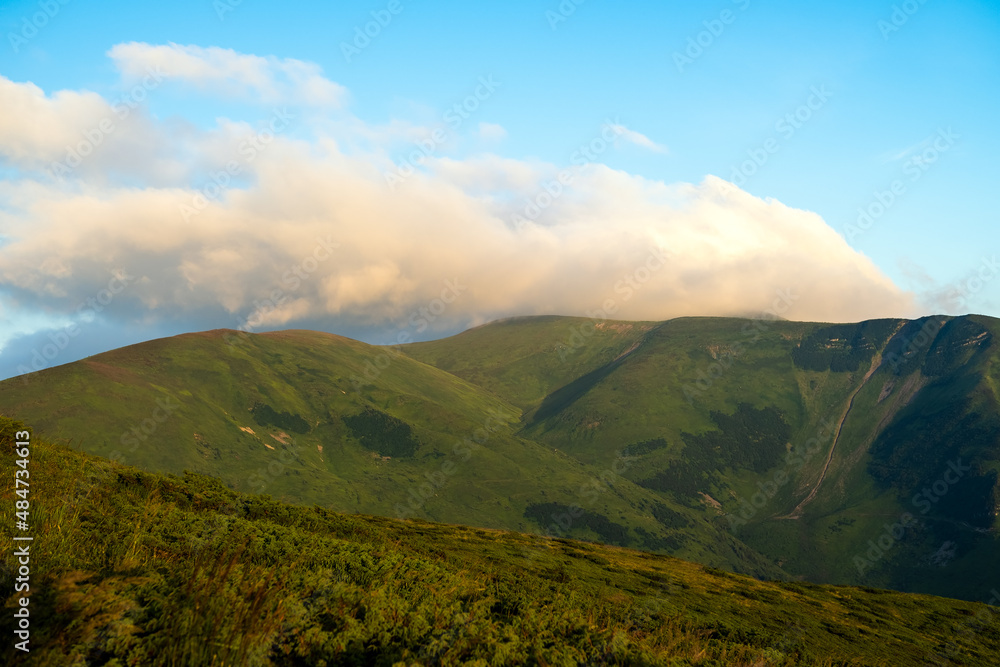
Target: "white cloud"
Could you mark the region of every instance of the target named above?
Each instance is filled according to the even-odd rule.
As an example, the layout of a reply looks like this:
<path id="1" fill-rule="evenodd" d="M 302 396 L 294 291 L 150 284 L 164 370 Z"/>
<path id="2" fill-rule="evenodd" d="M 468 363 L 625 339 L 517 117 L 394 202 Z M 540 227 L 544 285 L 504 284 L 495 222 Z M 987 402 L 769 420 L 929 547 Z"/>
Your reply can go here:
<path id="1" fill-rule="evenodd" d="M 393 194 L 365 161 L 341 155 L 307 156 L 280 144 L 259 157 L 260 184 L 248 190 L 234 190 L 187 224 L 177 211 L 191 192 L 177 189 L 105 189 L 73 195 L 42 189 L 24 208 L 2 220 L 12 239 L 1 249 L 0 283 L 30 293 L 53 309 L 77 303 L 98 289 L 116 267 L 142 278 L 129 289 L 129 300 L 167 319 L 212 308 L 244 318 L 277 288 L 294 300 L 296 317 L 335 317 L 362 325 L 406 320 L 409 313 L 437 297 L 445 280 L 457 279 L 469 288 L 448 310 L 444 321 L 458 324 L 500 315 L 555 313 L 582 315 L 613 299 L 624 319 L 662 319 L 682 315 L 721 315 L 762 311 L 772 303 L 778 290 L 791 289 L 800 297 L 788 316 L 795 319 L 850 320 L 911 313 L 911 300 L 814 214 L 750 196 L 710 177 L 700 185 L 665 186 L 596 165 L 546 211 L 546 224 L 511 230 L 501 199 L 475 196 L 444 176 L 414 178 Z M 332 260 L 310 261 L 322 237 L 340 244 Z M 673 259 L 652 274 L 642 267 L 655 249 L 669 251 Z M 294 268 L 312 265 L 315 271 L 296 281 Z"/>
<path id="2" fill-rule="evenodd" d="M 109 100 L 88 91 L 61 91 L 48 95 L 32 83 L 18 83 L 0 76 L 0 99 L 4 106 L 4 113 L 0 115 L 0 156 L 11 166 L 30 171 L 43 171 L 50 176 L 72 179 L 67 188 L 77 179 L 105 182 L 122 176 L 156 185 L 184 183 L 192 171 L 202 167 L 208 145 L 207 135 L 180 119 L 158 124 L 151 118 L 146 109 L 129 94 Z M 216 132 L 217 136 L 226 133 L 224 125 Z"/>
<path id="3" fill-rule="evenodd" d="M 135 277 L 102 315 L 122 321 L 200 321 L 207 328 L 234 326 L 256 311 L 262 326 L 284 326 L 307 320 L 333 329 L 408 324 L 414 313 L 439 298 L 448 280 L 463 286 L 461 293 L 436 319 L 435 326 L 456 327 L 507 315 L 548 313 L 584 315 L 613 301 L 618 319 L 663 319 L 684 315 L 726 315 L 759 312 L 771 307 L 779 290 L 792 290 L 798 298 L 786 316 L 792 319 L 838 321 L 914 314 L 914 302 L 815 214 L 754 197 L 711 175 L 699 184 L 664 184 L 594 164 L 573 173 L 573 182 L 551 196 L 552 178 L 567 167 L 482 154 L 468 159 L 434 158 L 395 190 L 388 189 L 382 172 L 392 164 L 380 147 L 353 145 L 358 129 L 377 135 L 381 131 L 356 119 L 340 126 L 304 119 L 316 136 L 312 143 L 279 134 L 240 168 L 252 176 L 215 195 L 193 219 L 180 214 L 204 184 L 191 174 L 221 169 L 252 125 L 224 120 L 212 131 L 198 131 L 178 120 L 160 122 L 141 117 L 154 140 L 118 144 L 117 162 L 161 164 L 158 173 L 137 172 L 132 183 L 74 175 L 62 181 L 27 175 L 0 185 L 0 288 L 51 313 L 71 316 L 78 304 L 102 290 L 117 269 Z M 91 92 L 43 94 L 37 87 L 0 81 L 19 100 L 17 112 L 0 118 L 0 153 L 16 162 L 58 153 L 62 142 L 109 107 Z M 221 82 L 225 71 L 236 72 L 234 83 L 264 98 L 273 93 L 275 61 L 216 49 L 126 45 L 117 50 L 118 61 L 129 76 L 160 60 L 188 81 Z M 50 114 L 60 139 L 18 135 L 33 113 Z M 547 191 L 550 198 L 535 222 L 518 229 L 511 224 L 512 214 Z M 671 255 L 662 266 L 649 258 L 657 252 Z"/>
<path id="4" fill-rule="evenodd" d="M 948 134 L 944 134 L 941 130 L 903 149 L 887 151 L 878 156 L 882 164 L 900 161 L 906 159 L 916 162 L 920 160 L 919 154 L 932 147 L 938 138 L 944 138 L 953 142 L 954 140 L 949 127 Z M 938 148 L 935 153 L 944 152 L 947 148 L 942 149 Z"/>
<path id="5" fill-rule="evenodd" d="M 653 141 L 643 134 L 628 128 L 620 124 L 616 124 L 611 126 L 614 131 L 624 140 L 637 146 L 644 148 L 653 152 L 664 154 L 668 152 L 667 148 Z"/>
<path id="6" fill-rule="evenodd" d="M 324 77 L 318 65 L 288 58 L 282 59 L 237 53 L 230 49 L 173 44 L 160 45 L 133 42 L 115 45 L 108 53 L 127 81 L 138 81 L 154 72 L 166 78 L 186 82 L 204 91 L 226 96 L 242 96 L 266 104 L 289 104 L 336 108 L 344 103 L 348 93 L 344 87 Z"/>
<path id="7" fill-rule="evenodd" d="M 44 163 L 58 155 L 68 144 L 80 138 L 80 133 L 89 126 L 96 126 L 99 120 L 110 113 L 110 106 L 99 94 L 87 92 L 62 91 L 48 98 L 40 88 L 30 83 L 19 84 L 0 76 L 0 98 L 3 104 L 3 112 L 0 116 L 0 154 L 17 164 L 37 164 Z"/>
<path id="8" fill-rule="evenodd" d="M 507 132 L 501 125 L 493 123 L 481 122 L 479 124 L 479 137 L 487 141 L 500 141 L 507 136 Z"/>

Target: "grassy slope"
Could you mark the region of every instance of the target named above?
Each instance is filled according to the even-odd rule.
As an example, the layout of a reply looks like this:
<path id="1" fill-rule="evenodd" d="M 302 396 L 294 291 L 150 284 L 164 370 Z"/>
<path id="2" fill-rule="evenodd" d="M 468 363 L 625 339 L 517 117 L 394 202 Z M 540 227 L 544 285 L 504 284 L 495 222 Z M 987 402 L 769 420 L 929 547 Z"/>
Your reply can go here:
<path id="1" fill-rule="evenodd" d="M 646 336 L 659 323 L 647 322 L 613 322 L 593 324 L 590 319 L 548 316 L 512 318 L 487 324 L 445 339 L 401 346 L 409 356 L 454 374 L 488 390 L 523 409 L 534 408 L 551 392 L 612 361 Z"/>
<path id="2" fill-rule="evenodd" d="M 17 379 L 0 384 L 0 413 L 24 415 L 47 434 L 78 438 L 89 451 L 109 456 L 123 431 L 147 418 L 158 396 L 177 396 L 183 407 L 124 461 L 159 471 L 193 470 L 218 476 L 234 487 L 335 509 L 395 515 L 400 507 L 413 516 L 485 527 L 544 531 L 647 548 L 759 576 L 781 577 L 782 570 L 817 581 L 885 586 L 976 599 L 996 584 L 987 565 L 1000 555 L 993 523 L 969 524 L 963 508 L 987 508 L 993 501 L 976 490 L 1000 464 L 995 338 L 998 322 L 987 318 L 940 318 L 948 325 L 910 353 L 898 370 L 878 360 L 899 350 L 922 324 L 894 320 L 850 326 L 687 317 L 663 323 L 592 322 L 577 318 L 519 318 L 487 325 L 445 340 L 405 346 L 406 356 L 326 334 L 287 332 L 249 337 L 235 349 L 224 346 L 217 333 L 187 336 L 136 346 L 40 373 L 24 388 Z M 956 455 L 976 461 L 976 481 L 954 486 L 947 499 L 862 572 L 855 561 L 907 510 L 915 491 L 935 482 Z M 362 447 L 339 418 L 375 407 L 411 425 L 421 445 L 414 457 L 383 461 Z M 301 455 L 284 464 L 285 450 L 246 411 L 256 401 L 305 417 L 312 431 L 295 437 Z M 805 466 L 789 466 L 784 456 L 806 447 L 825 421 L 840 419 L 854 397 L 824 481 L 797 519 L 786 519 L 820 481 L 832 439 L 825 435 Z M 719 447 L 751 451 L 771 435 L 781 454 L 759 470 L 727 459 Z M 468 458 L 456 454 L 455 443 L 467 437 L 498 409 L 510 419 Z M 781 472 L 789 475 L 770 498 L 759 494 Z M 797 356 L 809 340 L 820 357 L 816 364 Z M 756 499 L 763 499 L 739 526 L 731 524 Z M 589 514 L 580 518 L 566 514 L 576 504 Z M 745 421 L 727 434 L 735 414 Z M 785 430 L 774 429 L 773 416 L 778 414 Z M 237 427 L 254 427 L 253 437 Z"/>
<path id="3" fill-rule="evenodd" d="M 816 580 L 859 583 L 974 598 L 995 581 L 991 568 L 1000 550 L 994 526 L 1000 501 L 995 478 L 991 482 L 993 501 L 974 491 L 979 483 L 1000 465 L 1000 403 L 996 387 L 998 361 L 988 341 L 979 337 L 985 332 L 1000 333 L 997 319 L 972 317 L 953 320 L 932 343 L 917 347 L 909 363 L 896 370 L 892 364 L 883 364 L 860 393 L 847 420 L 826 480 L 802 523 L 766 521 L 741 535 L 762 551 L 787 554 L 784 566 Z M 870 540 L 878 541 L 906 512 L 914 516 L 918 523 L 873 561 L 859 573 L 856 557 L 869 558 Z M 975 469 L 946 490 L 935 504 L 915 504 L 912 497 L 942 480 L 951 462 L 961 460 Z M 970 525 L 970 509 L 993 505 L 993 516 Z M 881 483 L 871 475 L 872 469 L 892 469 L 889 483 Z"/>
<path id="4" fill-rule="evenodd" d="M 783 458 L 765 472 L 727 466 L 717 458 L 702 467 L 688 466 L 680 477 L 696 478 L 693 488 L 715 498 L 730 517 L 740 515 L 750 500 L 761 499 L 736 533 L 787 570 L 822 582 L 865 583 L 976 598 L 992 583 L 984 565 L 1000 553 L 996 535 L 964 526 L 961 513 L 920 515 L 922 524 L 860 574 L 854 559 L 905 512 L 916 513 L 910 498 L 927 484 L 933 484 L 947 468 L 948 457 L 913 451 L 915 434 L 906 430 L 906 423 L 916 423 L 941 400 L 947 401 L 955 423 L 928 422 L 925 451 L 960 453 L 951 445 L 967 427 L 980 435 L 961 451 L 987 473 L 1000 465 L 1000 428 L 996 426 L 998 361 L 985 331 L 998 332 L 998 322 L 987 317 L 936 318 L 949 324 L 912 349 L 905 365 L 896 369 L 882 354 L 902 351 L 925 323 L 897 320 L 839 327 L 809 323 L 766 322 L 758 329 L 746 320 L 683 318 L 663 323 L 645 333 L 638 348 L 608 373 L 593 373 L 596 359 L 605 363 L 637 338 L 609 346 L 614 322 L 572 352 L 586 362 L 577 378 L 589 372 L 594 381 L 568 393 L 559 352 L 567 328 L 581 323 L 551 318 L 483 327 L 446 340 L 407 346 L 408 354 L 480 383 L 524 408 L 527 415 L 522 434 L 566 452 L 583 461 L 605 466 L 627 444 L 660 437 L 667 445 L 643 455 L 627 476 L 637 482 L 698 456 L 704 435 L 718 430 L 712 413 L 733 414 L 741 403 L 777 410 L 789 427 L 788 449 L 804 448 L 827 421 L 839 422 L 854 396 L 824 480 L 798 520 L 783 519 L 810 494 L 821 478 L 833 438 L 821 437 L 816 452 L 804 466 L 789 466 Z M 794 361 L 797 346 L 816 333 L 820 352 L 847 353 L 844 341 L 860 331 L 870 348 L 853 369 L 810 367 Z M 893 465 L 921 471 L 917 478 L 883 484 L 872 477 L 870 448 L 878 441 L 897 459 Z M 953 561 L 931 564 L 927 558 L 943 546 L 957 546 Z M 544 386 L 550 393 L 528 402 L 518 387 Z M 766 496 L 759 491 L 782 472 L 789 478 Z M 679 495 L 665 489 L 664 498 L 699 500 L 691 488 Z M 501 356 L 492 354 L 501 333 L 508 340 Z M 948 492 L 955 502 L 972 484 Z M 492 371 L 486 376 L 474 361 L 481 357 Z M 989 499 L 972 498 L 976 506 L 989 507 Z"/>
<path id="5" fill-rule="evenodd" d="M 755 581 L 664 556 L 530 535 L 355 515 L 284 505 L 265 497 L 236 494 L 205 476 L 161 477 L 34 439 L 31 457 L 32 586 L 31 596 L 32 652 L 26 661 L 5 643 L 5 660 L 38 664 L 374 664 L 481 664 L 810 665 L 923 665 L 940 655 L 962 665 L 991 665 L 1000 650 L 1000 614 L 981 604 L 876 590 Z M 0 418 L 0 448 L 3 452 L 0 521 L 13 522 L 12 423 Z M 12 570 L 4 568 L 0 587 L 12 590 Z"/>
<path id="6" fill-rule="evenodd" d="M 247 336 L 227 345 L 225 332 L 216 331 L 158 340 L 118 350 L 34 374 L 26 386 L 19 378 L 0 383 L 0 414 L 17 415 L 32 422 L 44 436 L 76 442 L 87 451 L 150 470 L 179 474 L 185 470 L 215 476 L 236 490 L 270 494 L 285 501 L 390 516 L 409 516 L 492 528 L 533 529 L 524 511 L 536 505 L 541 529 L 586 539 L 657 548 L 678 544 L 674 552 L 712 565 L 759 576 L 783 578 L 783 572 L 704 516 L 610 472 L 611 465 L 592 466 L 515 433 L 521 409 L 453 375 L 386 349 L 323 333 L 294 331 Z M 365 448 L 342 420 L 373 407 L 407 424 L 419 444 L 413 456 L 392 456 L 388 461 Z M 306 421 L 309 431 L 302 434 L 256 423 L 249 409 L 258 402 Z M 656 505 L 681 514 L 689 524 L 683 531 L 664 524 L 651 512 Z M 168 417 L 156 422 L 158 399 L 176 406 Z M 589 516 L 568 516 L 571 506 L 580 506 Z M 137 426 L 144 441 L 129 433 Z"/>
<path id="7" fill-rule="evenodd" d="M 597 379 L 581 397 L 539 422 L 530 423 L 528 433 L 545 433 L 546 442 L 559 442 L 580 457 L 604 462 L 613 448 L 658 435 L 677 441 L 682 431 L 697 433 L 714 428 L 708 414 L 713 410 L 731 411 L 735 401 L 748 400 L 759 406 L 775 405 L 802 430 L 814 426 L 809 416 L 828 411 L 848 387 L 840 378 L 826 392 L 816 391 L 805 406 L 788 352 L 804 334 L 819 325 L 787 322 L 766 322 L 766 331 L 744 331 L 748 320 L 717 318 L 682 318 L 653 326 L 641 323 L 621 334 L 617 329 L 631 324 L 610 322 L 561 359 L 560 346 L 570 331 L 589 321 L 572 318 L 533 318 L 522 325 L 518 320 L 478 328 L 444 340 L 405 346 L 407 354 L 486 387 L 530 413 L 541 405 L 548 395 L 609 362 L 637 342 L 641 345 L 607 376 Z M 710 384 L 697 385 L 700 377 L 719 362 L 730 363 L 721 376 Z M 685 385 L 695 391 L 693 406 L 686 398 Z M 529 396 L 523 387 L 541 387 Z M 496 340 L 508 341 L 500 348 Z"/>
<path id="8" fill-rule="evenodd" d="M 286 332 L 248 337 L 233 347 L 224 343 L 221 331 L 159 340 L 129 347 L 42 372 L 25 385 L 15 380 L 0 384 L 0 399 L 6 412 L 23 414 L 48 436 L 82 442 L 88 451 L 175 474 L 187 469 L 220 476 L 236 488 L 293 497 L 301 501 L 341 505 L 360 503 L 357 509 L 374 511 L 375 496 L 385 496 L 417 479 L 420 468 L 408 460 L 384 462 L 353 442 L 341 418 L 371 404 L 415 425 L 415 437 L 426 446 L 424 454 L 453 455 L 453 440 L 475 431 L 490 414 L 506 414 L 506 421 L 516 420 L 518 410 L 451 376 L 405 358 L 396 358 L 363 393 L 354 392 L 350 377 L 363 374 L 365 362 L 378 357 L 379 351 L 350 339 L 310 332 Z M 258 401 L 306 419 L 310 432 L 302 435 L 256 423 L 248 410 Z M 177 406 L 165 420 L 157 422 L 157 399 Z M 136 437 L 128 434 L 135 427 L 147 430 Z"/>
<path id="9" fill-rule="evenodd" d="M 741 401 L 758 408 L 775 407 L 791 427 L 790 444 L 800 444 L 815 434 L 824 420 L 839 414 L 844 398 L 860 379 L 844 373 L 800 371 L 791 362 L 790 353 L 801 337 L 820 325 L 788 322 L 765 322 L 765 330 L 747 329 L 747 320 L 715 318 L 683 318 L 665 323 L 647 333 L 640 346 L 616 369 L 589 387 L 587 391 L 545 419 L 527 424 L 523 434 L 560 448 L 585 461 L 605 465 L 628 443 L 663 437 L 669 446 L 643 457 L 641 468 L 657 469 L 682 456 L 685 436 L 717 429 L 710 416 L 714 410 L 730 414 Z M 475 376 L 474 359 L 484 356 L 486 365 L 498 362 L 489 358 L 493 344 L 487 326 L 444 341 L 407 346 L 407 353 L 468 379 L 473 377 L 512 402 L 515 397 L 501 392 L 501 386 Z M 508 339 L 536 341 L 533 348 L 548 351 L 548 364 L 536 358 L 539 353 L 509 357 L 509 365 L 497 371 L 509 386 L 544 385 L 552 392 L 566 383 L 551 368 L 559 356 L 552 351 L 566 328 L 565 322 L 537 323 L 524 338 L 508 331 Z M 733 470 L 723 474 L 724 484 L 707 485 L 701 489 L 725 503 L 734 496 L 752 496 L 758 477 Z M 768 513 L 781 514 L 818 475 L 821 461 L 817 458 L 769 504 Z M 600 352 L 609 346 L 595 335 L 593 342 L 575 352 L 581 357 L 609 359 L 634 341 L 624 340 L 609 352 Z M 544 401 L 544 395 L 524 407 L 529 413 Z M 548 339 L 542 337 L 542 324 L 546 325 Z M 710 378 L 713 371 L 721 370 L 721 377 Z M 449 357 L 442 351 L 457 348 Z M 446 363 L 461 358 L 461 363 Z"/>

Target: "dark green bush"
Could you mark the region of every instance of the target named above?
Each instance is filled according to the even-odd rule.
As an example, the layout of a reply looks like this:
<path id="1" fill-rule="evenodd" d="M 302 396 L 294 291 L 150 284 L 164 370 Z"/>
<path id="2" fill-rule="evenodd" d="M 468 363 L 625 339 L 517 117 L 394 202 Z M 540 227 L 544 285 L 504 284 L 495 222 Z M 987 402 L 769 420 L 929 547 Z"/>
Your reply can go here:
<path id="1" fill-rule="evenodd" d="M 383 456 L 402 457 L 412 457 L 420 446 L 413 434 L 409 424 L 377 409 L 369 407 L 360 413 L 341 418 L 362 446 Z"/>

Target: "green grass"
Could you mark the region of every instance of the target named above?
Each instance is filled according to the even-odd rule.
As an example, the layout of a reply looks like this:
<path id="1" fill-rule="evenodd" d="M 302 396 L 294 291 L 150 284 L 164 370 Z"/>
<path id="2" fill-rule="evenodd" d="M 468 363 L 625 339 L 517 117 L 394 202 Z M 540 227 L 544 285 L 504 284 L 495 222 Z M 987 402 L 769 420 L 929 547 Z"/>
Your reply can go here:
<path id="1" fill-rule="evenodd" d="M 666 445 L 642 452 L 626 476 L 667 499 L 712 514 L 703 494 L 721 504 L 721 512 L 737 517 L 755 498 L 763 499 L 735 535 L 790 573 L 818 581 L 875 585 L 976 599 L 996 582 L 990 573 L 968 565 L 991 554 L 1000 559 L 997 531 L 1000 410 L 997 388 L 996 319 L 972 316 L 918 321 L 880 320 L 854 325 L 764 322 L 718 318 L 681 318 L 656 325 L 610 350 L 614 322 L 573 352 L 586 363 L 568 383 L 550 353 L 548 365 L 537 360 L 539 350 L 556 348 L 576 319 L 542 319 L 485 326 L 445 340 L 407 346 L 407 353 L 485 386 L 537 418 L 526 420 L 520 434 L 553 446 L 586 463 L 606 467 L 623 448 L 653 439 Z M 854 558 L 905 512 L 916 512 L 910 498 L 938 478 L 956 456 L 976 463 L 975 472 L 956 486 L 874 567 L 859 575 Z M 822 475 L 833 436 L 822 424 L 839 421 L 856 392 L 824 481 L 799 520 L 781 520 L 808 495 Z M 949 541 L 957 546 L 953 561 L 930 565 L 928 558 Z M 549 394 L 531 403 L 517 387 L 547 386 Z M 804 464 L 799 454 L 821 431 L 820 444 Z M 640 345 L 618 364 L 611 361 L 636 342 Z M 873 361 L 882 362 L 869 380 L 861 384 Z M 762 485 L 774 491 L 761 497 Z"/>
<path id="2" fill-rule="evenodd" d="M 221 330 L 149 342 L 0 383 L 0 413 L 25 418 L 43 435 L 146 470 L 179 474 L 186 469 L 217 478 L 234 491 L 268 494 L 284 502 L 393 517 L 405 517 L 614 543 L 656 551 L 758 577 L 876 586 L 976 600 L 999 583 L 983 564 L 1000 558 L 996 516 L 1000 503 L 1000 359 L 995 347 L 996 319 L 973 317 L 835 324 L 683 317 L 665 322 L 602 322 L 560 317 L 515 318 L 479 327 L 447 339 L 386 349 L 323 333 L 295 331 L 239 336 Z M 936 481 L 958 456 L 975 467 L 873 565 L 859 572 L 855 558 L 906 512 L 914 513 L 913 496 Z M 847 414 L 828 467 L 832 429 Z M 822 479 L 798 518 L 786 519 Z"/>
<path id="3" fill-rule="evenodd" d="M 286 505 L 267 497 L 236 493 L 212 478 L 187 473 L 181 477 L 148 473 L 32 437 L 30 466 L 32 531 L 31 654 L 15 654 L 9 640 L 3 649 L 7 664 L 60 665 L 462 665 L 923 665 L 939 653 L 962 665 L 990 665 L 1000 650 L 1000 614 L 981 604 L 878 590 L 760 581 L 674 558 L 584 542 L 442 524 L 338 513 L 319 508 Z M 3 454 L 0 522 L 13 522 L 13 422 L 0 417 L 0 450 Z M 3 568 L 0 586 L 11 592 L 14 570 Z M 9 592 L 3 602 L 9 612 L 17 601 Z"/>
<path id="4" fill-rule="evenodd" d="M 661 498 L 622 476 L 631 461 L 599 466 L 585 463 L 519 433 L 522 410 L 482 387 L 399 353 L 326 334 L 296 331 L 240 337 L 230 346 L 225 331 L 186 335 L 129 347 L 32 375 L 27 385 L 18 379 L 0 383 L 0 413 L 21 415 L 47 437 L 79 445 L 86 451 L 149 470 L 179 474 L 185 469 L 219 478 L 233 490 L 268 494 L 282 501 L 397 517 L 413 517 L 494 528 L 528 530 L 598 540 L 602 537 L 581 521 L 560 522 L 524 515 L 529 506 L 551 503 L 582 507 L 600 525 L 611 523 L 627 528 L 623 544 L 677 543 L 675 551 L 720 567 L 761 576 L 783 577 L 781 570 L 751 551 L 708 516 Z M 689 516 L 693 526 L 680 536 L 661 525 L 649 509 L 664 502 Z M 171 408 L 165 416 L 157 400 Z"/>

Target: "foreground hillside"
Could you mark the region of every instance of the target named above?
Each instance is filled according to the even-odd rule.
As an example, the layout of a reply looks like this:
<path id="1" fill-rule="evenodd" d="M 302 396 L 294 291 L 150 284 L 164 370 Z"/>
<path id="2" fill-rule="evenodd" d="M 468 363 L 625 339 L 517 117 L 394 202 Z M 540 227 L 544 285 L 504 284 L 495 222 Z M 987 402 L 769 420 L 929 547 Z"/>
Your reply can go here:
<path id="1" fill-rule="evenodd" d="M 267 497 L 239 494 L 202 475 L 159 476 L 33 438 L 31 461 L 31 652 L 26 656 L 4 643 L 4 662 L 43 665 L 328 665 L 520 664 L 741 665 L 992 665 L 1000 651 L 1000 614 L 982 604 L 876 590 L 758 581 L 668 557 L 607 546 L 506 532 L 339 513 L 281 504 Z M 14 523 L 13 422 L 0 417 L 0 449 L 3 453 L 0 522 Z M 14 570 L 3 568 L 2 590 L 13 591 Z M 16 595 L 5 593 L 8 612 L 17 605 Z"/>

